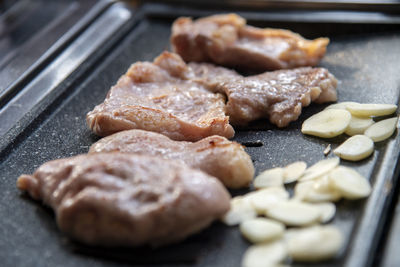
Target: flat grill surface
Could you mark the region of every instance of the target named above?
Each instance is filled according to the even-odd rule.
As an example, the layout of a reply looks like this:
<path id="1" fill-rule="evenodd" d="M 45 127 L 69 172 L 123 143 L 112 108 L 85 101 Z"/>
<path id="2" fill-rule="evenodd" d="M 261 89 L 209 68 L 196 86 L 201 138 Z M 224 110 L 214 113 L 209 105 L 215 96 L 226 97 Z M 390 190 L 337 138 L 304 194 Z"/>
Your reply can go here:
<path id="1" fill-rule="evenodd" d="M 108 90 L 128 68 L 135 61 L 151 60 L 169 47 L 170 28 L 174 17 L 153 15 L 130 20 L 119 35 L 109 42 L 108 49 L 95 55 L 87 62 L 90 66 L 68 79 L 52 100 L 38 103 L 44 107 L 36 113 L 29 114 L 30 122 L 13 140 L 6 144 L 2 143 L 0 170 L 0 214 L 2 218 L 0 226 L 0 256 L 5 266 L 122 266 L 129 265 L 142 266 L 150 263 L 160 266 L 239 266 L 243 253 L 249 245 L 241 236 L 237 227 L 227 227 L 216 221 L 211 227 L 179 244 L 155 250 L 147 248 L 117 249 L 90 248 L 70 241 L 58 231 L 52 211 L 44 207 L 18 191 L 15 184 L 17 177 L 23 173 L 31 173 L 44 162 L 87 152 L 90 145 L 98 139 L 86 126 L 85 114 L 103 101 Z M 347 25 L 321 24 L 302 24 L 274 21 L 274 27 L 293 28 L 307 37 L 326 36 L 332 38 L 326 56 L 320 65 L 327 68 L 338 78 L 339 101 L 355 101 L 363 103 L 388 103 L 399 104 L 399 94 L 400 31 L 391 30 L 387 32 L 378 31 L 361 34 L 350 34 L 345 31 Z M 382 233 L 382 227 L 391 203 L 399 174 L 395 167 L 399 160 L 400 138 L 398 132 L 386 142 L 376 143 L 374 155 L 357 163 L 342 162 L 341 164 L 352 167 L 369 179 L 374 187 L 372 195 L 367 200 L 351 201 L 340 200 L 337 204 L 337 213 L 332 223 L 342 229 L 347 243 L 337 259 L 314 266 L 366 266 L 372 264 Z M 246 128 L 237 130 L 233 140 L 249 145 L 246 150 L 252 157 L 257 173 L 267 168 L 282 166 L 302 159 L 310 165 L 324 158 L 323 151 L 329 143 L 334 148 L 343 141 L 344 137 L 326 140 L 302 135 L 299 129 L 306 118 L 323 109 L 325 105 L 312 105 L 304 109 L 299 119 L 283 129 L 279 129 L 265 121 L 256 122 Z M 248 23 L 267 27 L 272 23 L 259 19 Z M 249 190 L 230 191 L 233 195 L 242 194 Z M 356 30 L 362 33 L 364 25 L 358 25 Z"/>

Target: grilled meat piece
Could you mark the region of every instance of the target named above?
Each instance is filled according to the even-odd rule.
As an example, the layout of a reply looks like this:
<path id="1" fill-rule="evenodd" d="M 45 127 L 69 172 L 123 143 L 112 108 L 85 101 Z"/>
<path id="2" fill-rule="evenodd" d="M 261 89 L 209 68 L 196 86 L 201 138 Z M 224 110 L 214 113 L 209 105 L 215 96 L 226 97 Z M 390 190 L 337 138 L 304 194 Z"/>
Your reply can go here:
<path id="1" fill-rule="evenodd" d="M 230 141 L 223 137 L 219 136 L 210 136 L 194 143 L 182 141 L 174 141 L 163 135 L 152 132 L 140 130 L 127 130 L 106 137 L 100 140 L 91 146 L 89 153 L 108 152 L 118 151 L 122 152 L 161 157 L 167 159 L 180 160 L 193 168 L 199 169 L 217 178 L 226 186 L 230 188 L 239 188 L 248 186 L 252 180 L 254 173 L 254 167 L 250 157 L 244 150 L 240 144 Z"/>
<path id="2" fill-rule="evenodd" d="M 19 189 L 26 191 L 35 199 L 42 201 L 54 209 L 59 228 L 71 237 L 89 245 L 114 246 L 160 245 L 179 241 L 209 225 L 213 220 L 223 215 L 229 208 L 230 195 L 218 180 L 200 171 L 192 169 L 179 161 L 165 160 L 161 158 L 114 152 L 116 153 L 99 153 L 79 156 L 47 162 L 37 169 L 33 175 L 23 175 L 18 178 L 17 185 Z"/>
<path id="3" fill-rule="evenodd" d="M 238 15 L 232 14 L 226 14 L 224 15 L 216 15 L 198 19 L 194 21 L 190 18 L 184 17 L 178 18 L 174 23 L 172 27 L 171 43 L 174 52 L 178 53 L 185 61 L 206 62 L 212 62 L 216 64 L 246 70 L 251 69 L 260 71 L 281 69 L 298 67 L 303 66 L 316 66 L 326 52 L 326 48 L 329 42 L 329 38 L 318 38 L 314 40 L 307 40 L 297 34 L 287 30 L 275 29 L 266 28 L 262 29 L 246 25 L 246 20 Z"/>
<path id="4" fill-rule="evenodd" d="M 103 103 L 97 106 L 87 114 L 87 123 L 94 133 L 101 136 L 109 135 L 119 131 L 131 129 L 140 129 L 157 132 L 176 140 L 196 141 L 211 135 L 220 135 L 229 138 L 233 137 L 234 131 L 229 123 L 229 119 L 225 114 L 225 99 L 223 95 L 211 93 L 199 83 L 189 79 L 192 73 L 178 55 L 165 52 L 152 62 L 137 62 L 130 67 L 126 74 L 121 77 L 116 85 L 112 87 Z"/>
<path id="5" fill-rule="evenodd" d="M 207 63 L 190 63 L 189 65 L 195 74 L 197 81 L 203 83 L 209 90 L 221 93 L 225 93 L 228 99 L 226 111 L 230 118 L 230 122 L 234 125 L 245 125 L 251 121 L 263 118 L 268 118 L 271 123 L 275 124 L 279 127 L 285 127 L 292 121 L 296 120 L 301 113 L 302 107 L 308 106 L 312 100 L 318 103 L 332 102 L 337 100 L 337 94 L 336 90 L 337 82 L 336 78 L 324 68 L 317 68 L 305 67 L 288 70 L 283 70 L 268 72 L 258 75 L 244 77 L 233 71 Z"/>
<path id="6" fill-rule="evenodd" d="M 336 92 L 337 79 L 324 68 L 314 68 L 306 67 L 289 70 L 282 70 L 245 77 L 232 70 L 206 63 L 190 63 L 186 65 L 178 55 L 164 51 L 153 63 L 145 62 L 140 62 L 133 64 L 126 74 L 121 77 L 116 86 L 112 87 L 103 103 L 97 106 L 87 114 L 87 122 L 90 128 L 98 135 L 105 136 L 120 131 L 132 129 L 140 129 L 157 132 L 165 135 L 174 140 L 196 141 L 208 136 L 218 135 L 230 138 L 235 134 L 230 122 L 235 125 L 244 125 L 256 119 L 267 118 L 279 127 L 285 127 L 292 121 L 296 120 L 300 114 L 303 106 L 308 106 L 312 100 L 321 103 L 335 101 L 337 97 Z M 226 106 L 224 94 L 228 99 Z"/>

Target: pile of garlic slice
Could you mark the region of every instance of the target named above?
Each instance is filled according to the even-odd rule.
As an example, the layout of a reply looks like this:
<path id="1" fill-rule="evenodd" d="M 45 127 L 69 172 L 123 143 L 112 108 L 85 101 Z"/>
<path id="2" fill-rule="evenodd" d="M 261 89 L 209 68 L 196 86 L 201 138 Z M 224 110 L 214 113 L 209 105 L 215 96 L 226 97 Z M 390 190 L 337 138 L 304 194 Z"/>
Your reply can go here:
<path id="1" fill-rule="evenodd" d="M 362 104 L 354 102 L 340 102 L 342 103 L 333 104 L 329 106 L 324 110 L 316 114 L 305 120 L 302 126 L 302 133 L 316 136 L 324 138 L 333 138 L 343 133 L 352 136 L 333 151 L 336 155 L 343 159 L 351 161 L 358 161 L 368 157 L 374 152 L 374 142 L 380 142 L 390 137 L 395 131 L 398 119 L 397 117 L 386 119 L 376 122 L 372 119 L 375 117 L 384 116 L 392 114 L 397 110 L 397 105 L 385 104 Z"/>
<path id="2" fill-rule="evenodd" d="M 243 237 L 255 245 L 250 246 L 243 256 L 242 267 L 269 266 L 277 266 L 286 260 L 305 262 L 312 262 L 326 260 L 336 256 L 343 244 L 344 238 L 341 232 L 334 226 L 325 224 L 334 218 L 336 207 L 332 202 L 337 201 L 342 198 L 351 199 L 357 199 L 367 197 L 371 191 L 370 183 L 357 172 L 350 168 L 339 165 L 340 161 L 337 157 L 322 160 L 307 168 L 306 163 L 301 161 L 290 164 L 285 167 L 266 170 L 259 174 L 254 181 L 254 187 L 258 190 L 232 198 L 230 211 L 221 219 L 224 223 L 231 226 L 238 225 Z M 284 186 L 285 183 L 297 182 L 294 188 L 294 194 L 291 198 Z"/>

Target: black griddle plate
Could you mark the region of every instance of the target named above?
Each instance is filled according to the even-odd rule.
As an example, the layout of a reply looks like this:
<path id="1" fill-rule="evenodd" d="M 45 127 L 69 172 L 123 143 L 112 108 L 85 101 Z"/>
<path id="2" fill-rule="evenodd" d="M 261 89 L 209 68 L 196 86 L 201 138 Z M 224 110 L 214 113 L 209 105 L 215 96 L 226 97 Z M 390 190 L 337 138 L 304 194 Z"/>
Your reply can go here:
<path id="1" fill-rule="evenodd" d="M 154 266 L 239 266 L 243 253 L 249 245 L 240 235 L 237 227 L 228 227 L 217 222 L 201 233 L 177 245 L 155 250 L 148 248 L 116 249 L 89 248 L 70 241 L 58 231 L 53 213 L 17 190 L 15 183 L 21 173 L 31 173 L 45 161 L 86 153 L 90 145 L 98 139 L 85 125 L 85 114 L 95 106 L 103 101 L 108 90 L 134 61 L 151 60 L 169 46 L 170 27 L 174 18 L 167 14 L 146 16 L 138 13 L 126 22 L 104 45 L 96 54 L 92 55 L 60 85 L 35 106 L 8 134 L 6 138 L 0 141 L 1 154 L 0 175 L 0 257 L 2 266 L 144 266 L 150 264 Z M 258 19 L 248 23 L 266 26 L 293 28 L 310 38 L 310 32 L 317 36 L 327 36 L 332 39 L 328 52 L 321 65 L 328 68 L 340 81 L 338 87 L 339 101 L 350 101 L 399 104 L 400 31 L 391 29 L 385 33 L 380 30 L 363 34 L 350 34 L 348 29 L 357 28 L 357 32 L 370 28 L 362 24 L 355 26 L 330 23 L 305 23 L 278 21 L 270 21 L 258 14 Z M 337 213 L 332 223 L 342 230 L 346 239 L 346 244 L 337 259 L 314 266 L 371 266 L 382 235 L 385 231 L 383 227 L 399 174 L 394 168 L 399 161 L 400 139 L 398 131 L 388 140 L 376 144 L 374 154 L 367 159 L 356 163 L 341 161 L 343 165 L 350 166 L 369 179 L 374 187 L 369 199 L 354 201 L 341 201 L 337 203 Z M 329 143 L 334 149 L 344 138 L 325 140 L 302 135 L 299 130 L 302 122 L 311 115 L 321 110 L 326 106 L 314 104 L 305 109 L 299 120 L 284 129 L 278 129 L 267 122 L 258 122 L 246 129 L 238 130 L 233 140 L 243 143 L 261 141 L 263 145 L 246 148 L 254 161 L 257 173 L 267 168 L 282 166 L 302 159 L 310 165 L 324 158 L 323 151 Z M 201 15 L 215 13 L 210 11 L 202 11 Z M 236 195 L 248 190 L 231 192 Z"/>

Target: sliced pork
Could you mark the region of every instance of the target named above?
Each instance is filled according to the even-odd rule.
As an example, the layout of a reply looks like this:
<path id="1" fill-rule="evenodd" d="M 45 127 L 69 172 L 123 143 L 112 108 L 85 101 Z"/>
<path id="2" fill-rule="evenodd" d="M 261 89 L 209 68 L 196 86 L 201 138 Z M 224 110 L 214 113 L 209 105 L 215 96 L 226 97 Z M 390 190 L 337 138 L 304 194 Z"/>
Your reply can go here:
<path id="1" fill-rule="evenodd" d="M 140 129 L 157 132 L 176 140 L 196 141 L 211 135 L 218 135 L 230 138 L 234 135 L 234 131 L 229 123 L 229 119 L 225 114 L 225 99 L 223 95 L 211 93 L 201 84 L 190 79 L 191 72 L 179 56 L 175 54 L 164 52 L 152 62 L 137 62 L 130 67 L 126 74 L 121 77 L 116 85 L 111 88 L 104 102 L 97 106 L 87 114 L 87 123 L 94 133 L 101 136 L 109 135 L 119 131 L 131 129 Z"/>
<path id="2" fill-rule="evenodd" d="M 189 66 L 195 74 L 197 81 L 201 82 L 210 90 L 217 92 L 226 94 L 228 99 L 226 111 L 230 118 L 230 122 L 234 125 L 245 125 L 254 120 L 268 118 L 270 122 L 280 127 L 285 127 L 292 121 L 297 120 L 302 111 L 302 107 L 308 106 L 313 101 L 319 103 L 332 102 L 337 100 L 337 94 L 336 90 L 337 82 L 336 78 L 324 68 L 315 68 L 307 67 L 275 71 L 252 76 L 244 77 L 233 71 L 207 63 L 190 63 Z"/>
<path id="3" fill-rule="evenodd" d="M 18 178 L 17 185 L 19 189 L 26 191 L 35 199 L 40 200 L 54 209 L 59 228 L 71 237 L 89 245 L 114 246 L 160 245 L 179 241 L 196 232 L 206 227 L 215 219 L 223 215 L 229 208 L 230 196 L 222 184 L 216 179 L 200 171 L 192 169 L 178 161 L 165 160 L 157 157 L 149 157 L 117 152 L 113 153 L 98 153 L 51 161 L 44 164 L 35 171 L 33 175 L 23 175 Z"/>
<path id="4" fill-rule="evenodd" d="M 318 38 L 314 40 L 306 40 L 300 35 L 287 30 L 265 28 L 265 29 L 258 28 L 246 25 L 246 20 L 238 15 L 232 14 L 226 14 L 224 15 L 216 15 L 198 19 L 194 21 L 190 18 L 185 17 L 179 18 L 175 21 L 172 27 L 171 43 L 174 51 L 180 55 L 185 61 L 206 62 L 212 62 L 216 64 L 246 70 L 252 69 L 260 71 L 273 70 L 306 66 L 316 66 L 326 52 L 326 48 L 329 42 L 329 38 Z"/>
<path id="5" fill-rule="evenodd" d="M 239 188 L 248 186 L 252 180 L 254 173 L 254 167 L 250 157 L 241 145 L 235 142 L 230 141 L 223 137 L 219 136 L 211 136 L 196 142 L 174 141 L 163 135 L 152 132 L 140 130 L 127 130 L 103 138 L 91 146 L 89 153 L 108 152 L 118 151 L 128 153 L 132 153 L 144 155 L 156 156 L 168 159 L 180 160 L 193 168 L 199 169 L 217 178 L 226 186 L 230 188 Z"/>
<path id="6" fill-rule="evenodd" d="M 279 127 L 284 127 L 298 118 L 303 107 L 309 105 L 312 100 L 318 103 L 337 101 L 336 89 L 337 79 L 324 68 L 315 68 L 307 67 L 276 71 L 245 77 L 232 70 L 206 63 L 191 63 L 187 64 L 176 54 L 164 52 L 153 63 L 147 62 L 139 62 L 132 65 L 126 74 L 121 77 L 116 86 L 112 87 L 103 103 L 97 106 L 87 114 L 87 122 L 90 128 L 97 134 L 103 136 L 130 129 L 139 129 L 161 133 L 174 140 L 197 141 L 208 136 L 219 135 L 228 138 L 233 137 L 234 133 L 233 127 L 229 123 L 236 125 L 245 125 L 251 121 L 263 118 L 267 118 Z"/>

